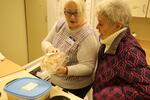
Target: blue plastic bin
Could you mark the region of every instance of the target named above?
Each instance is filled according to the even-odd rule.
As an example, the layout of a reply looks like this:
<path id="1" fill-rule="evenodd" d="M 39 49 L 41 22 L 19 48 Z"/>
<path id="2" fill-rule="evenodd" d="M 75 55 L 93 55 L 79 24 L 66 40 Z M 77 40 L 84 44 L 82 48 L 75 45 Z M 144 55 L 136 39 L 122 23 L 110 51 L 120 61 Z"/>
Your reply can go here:
<path id="1" fill-rule="evenodd" d="M 12 81 L 5 86 L 4 89 L 7 93 L 8 99 L 11 100 L 44 100 L 50 97 L 49 96 L 50 92 L 49 94 L 50 89 L 52 86 L 50 82 L 36 78 L 30 78 L 26 77 L 24 78 L 20 78 L 13 81 Z"/>

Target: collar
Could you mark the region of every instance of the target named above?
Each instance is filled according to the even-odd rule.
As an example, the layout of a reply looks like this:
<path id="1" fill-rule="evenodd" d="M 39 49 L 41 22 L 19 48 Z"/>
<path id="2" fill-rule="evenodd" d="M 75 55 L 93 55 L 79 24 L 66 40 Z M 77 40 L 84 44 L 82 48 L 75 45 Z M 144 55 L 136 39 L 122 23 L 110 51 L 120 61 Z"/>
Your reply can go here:
<path id="1" fill-rule="evenodd" d="M 121 40 L 125 35 L 126 31 L 127 33 L 128 28 L 123 28 L 123 30 L 121 29 L 123 31 L 118 30 L 120 31 L 118 31 L 119 33 L 113 40 L 109 48 L 109 49 L 106 50 L 106 53 L 109 54 L 115 54 L 118 46 Z"/>
<path id="2" fill-rule="evenodd" d="M 111 35 L 105 39 L 103 41 L 101 38 L 101 43 L 105 44 L 106 46 L 105 53 L 107 51 L 116 37 L 125 30 L 128 28 L 125 27 L 116 32 Z"/>

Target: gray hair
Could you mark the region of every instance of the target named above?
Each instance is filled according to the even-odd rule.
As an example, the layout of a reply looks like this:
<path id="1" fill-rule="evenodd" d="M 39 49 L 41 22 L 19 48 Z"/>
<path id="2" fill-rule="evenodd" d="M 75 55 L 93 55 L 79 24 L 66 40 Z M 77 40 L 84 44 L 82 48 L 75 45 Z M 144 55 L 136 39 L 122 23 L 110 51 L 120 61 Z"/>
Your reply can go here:
<path id="1" fill-rule="evenodd" d="M 119 22 L 120 22 L 124 25 L 122 26 L 128 26 L 129 24 L 129 22 L 131 18 L 131 12 L 128 5 L 127 4 L 127 3 L 122 0 L 102 0 L 102 2 L 101 0 L 97 6 L 97 11 L 96 9 L 97 16 L 101 16 L 101 15 L 107 18 L 108 18 L 108 19 L 112 25 L 113 24 Z"/>
<path id="2" fill-rule="evenodd" d="M 85 16 L 86 15 L 85 12 L 85 1 L 83 0 L 67 0 L 64 5 L 64 10 L 66 6 L 66 5 L 71 2 L 75 2 L 77 4 L 78 10 L 81 14 L 81 15 Z"/>

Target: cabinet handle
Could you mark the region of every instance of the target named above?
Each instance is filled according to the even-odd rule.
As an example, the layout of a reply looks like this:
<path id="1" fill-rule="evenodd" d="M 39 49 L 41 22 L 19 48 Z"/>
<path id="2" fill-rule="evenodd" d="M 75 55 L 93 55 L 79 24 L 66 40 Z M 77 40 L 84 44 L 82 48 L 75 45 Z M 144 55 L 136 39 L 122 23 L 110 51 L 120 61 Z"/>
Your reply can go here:
<path id="1" fill-rule="evenodd" d="M 149 6 L 149 14 L 150 12 L 150 4 Z"/>
<path id="2" fill-rule="evenodd" d="M 46 18 L 48 18 L 46 14 L 45 19 L 46 24 L 48 21 L 48 19 Z"/>
<path id="3" fill-rule="evenodd" d="M 146 5 L 144 3 L 143 8 L 143 12 L 145 15 L 145 9 Z"/>

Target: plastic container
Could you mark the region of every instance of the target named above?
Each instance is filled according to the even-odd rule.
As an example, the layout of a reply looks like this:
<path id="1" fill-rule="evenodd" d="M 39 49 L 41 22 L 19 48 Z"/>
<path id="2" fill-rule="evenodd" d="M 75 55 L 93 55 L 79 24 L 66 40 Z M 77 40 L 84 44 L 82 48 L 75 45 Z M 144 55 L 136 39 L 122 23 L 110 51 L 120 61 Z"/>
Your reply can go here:
<path id="1" fill-rule="evenodd" d="M 56 72 L 59 67 L 66 66 L 69 61 L 69 59 L 68 55 L 63 52 L 58 52 L 56 53 L 49 53 L 45 54 L 45 55 L 42 60 L 41 67 L 42 72 L 40 76 L 41 78 L 43 77 L 46 78 L 44 77 L 49 77 L 50 78 L 52 74 L 56 74 Z"/>
<path id="2" fill-rule="evenodd" d="M 27 78 L 20 78 L 12 81 L 7 84 L 4 88 L 5 91 L 7 92 L 8 100 L 49 100 L 50 90 L 51 86 L 52 87 L 51 83 L 44 80 L 43 80 L 36 78 L 31 78 L 25 77 Z"/>

